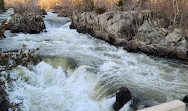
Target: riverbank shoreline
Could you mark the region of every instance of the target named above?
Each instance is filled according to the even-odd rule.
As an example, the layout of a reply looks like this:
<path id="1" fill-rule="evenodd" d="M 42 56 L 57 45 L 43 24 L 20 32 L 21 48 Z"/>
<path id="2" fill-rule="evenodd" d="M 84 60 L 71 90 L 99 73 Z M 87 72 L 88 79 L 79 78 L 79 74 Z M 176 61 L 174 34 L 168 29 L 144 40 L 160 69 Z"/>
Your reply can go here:
<path id="1" fill-rule="evenodd" d="M 112 45 L 124 47 L 124 49 L 128 51 L 129 52 L 142 52 L 149 55 L 153 55 L 167 58 L 171 58 L 183 61 L 188 61 L 188 37 L 187 37 L 182 33 L 181 29 L 171 29 L 167 27 L 170 22 L 164 19 L 160 19 L 154 20 L 152 17 L 152 13 L 148 10 L 144 10 L 142 11 L 131 11 L 125 12 L 117 11 L 107 12 L 103 14 L 99 15 L 98 15 L 94 12 L 84 12 L 82 13 L 74 12 L 72 16 L 72 23 L 70 27 L 71 29 L 75 29 L 80 33 L 87 33 L 94 37 L 98 39 L 104 40 Z"/>

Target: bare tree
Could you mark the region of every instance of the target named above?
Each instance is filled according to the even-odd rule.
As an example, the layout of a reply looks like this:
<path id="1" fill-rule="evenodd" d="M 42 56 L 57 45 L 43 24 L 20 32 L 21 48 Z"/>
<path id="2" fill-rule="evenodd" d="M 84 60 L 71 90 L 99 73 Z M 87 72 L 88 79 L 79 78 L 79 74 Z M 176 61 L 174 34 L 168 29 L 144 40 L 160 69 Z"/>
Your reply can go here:
<path id="1" fill-rule="evenodd" d="M 181 1 L 182 0 L 172 0 L 173 7 L 174 15 L 173 21 L 173 25 L 174 27 L 177 23 L 178 16 L 181 16 L 180 13 L 179 5 Z"/>

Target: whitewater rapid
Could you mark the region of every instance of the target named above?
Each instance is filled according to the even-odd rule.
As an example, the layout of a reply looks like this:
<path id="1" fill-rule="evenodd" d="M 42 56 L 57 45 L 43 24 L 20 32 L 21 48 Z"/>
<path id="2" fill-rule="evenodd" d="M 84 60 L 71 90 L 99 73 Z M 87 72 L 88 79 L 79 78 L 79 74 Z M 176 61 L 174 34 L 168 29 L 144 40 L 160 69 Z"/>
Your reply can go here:
<path id="1" fill-rule="evenodd" d="M 111 45 L 103 41 L 94 38 L 86 34 L 80 34 L 75 30 L 70 29 L 71 20 L 67 18 L 57 17 L 57 14 L 49 12 L 44 19 L 47 28 L 47 32 L 43 32 L 40 34 L 25 34 L 21 33 L 17 34 L 12 34 L 8 31 L 4 34 L 8 37 L 0 41 L 0 49 L 9 50 L 20 49 L 23 44 L 27 45 L 27 48 L 40 48 L 39 53 L 44 60 L 37 65 L 28 68 L 20 66 L 8 72 L 3 72 L 4 76 L 10 74 L 12 78 L 17 79 L 10 84 L 8 82 L 6 90 L 7 92 L 11 103 L 22 103 L 21 110 L 26 111 L 112 111 L 112 106 L 115 101 L 115 97 L 114 96 L 120 87 L 125 86 L 129 89 L 137 102 L 136 107 L 141 108 L 177 99 L 183 99 L 184 96 L 188 94 L 188 63 L 151 56 L 140 53 L 129 53 L 120 47 L 118 48 Z M 132 110 L 128 103 L 120 110 L 125 111 Z"/>

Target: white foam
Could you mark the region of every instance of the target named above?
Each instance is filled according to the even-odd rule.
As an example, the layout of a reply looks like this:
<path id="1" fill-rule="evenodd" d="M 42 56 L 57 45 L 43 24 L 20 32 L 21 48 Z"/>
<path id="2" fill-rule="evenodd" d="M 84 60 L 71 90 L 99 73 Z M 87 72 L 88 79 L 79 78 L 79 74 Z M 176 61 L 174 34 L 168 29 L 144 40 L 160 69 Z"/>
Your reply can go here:
<path id="1" fill-rule="evenodd" d="M 92 80 L 94 75 L 89 73 L 91 72 L 87 72 L 87 66 L 81 66 L 73 72 L 73 73 L 70 77 L 66 78 L 65 74 L 61 67 L 59 67 L 56 69 L 44 62 L 42 62 L 35 66 L 33 67 L 33 71 L 29 70 L 26 68 L 21 66 L 13 70 L 11 74 L 15 76 L 12 78 L 19 78 L 18 80 L 14 81 L 13 82 L 13 86 L 8 88 L 7 91 L 9 95 L 10 101 L 10 102 L 15 103 L 23 102 L 22 110 L 27 111 L 105 111 L 111 111 L 112 105 L 114 102 L 115 97 L 111 98 L 103 98 L 103 100 L 99 101 L 94 100 L 89 96 L 90 88 L 87 86 L 91 86 L 90 80 Z"/>

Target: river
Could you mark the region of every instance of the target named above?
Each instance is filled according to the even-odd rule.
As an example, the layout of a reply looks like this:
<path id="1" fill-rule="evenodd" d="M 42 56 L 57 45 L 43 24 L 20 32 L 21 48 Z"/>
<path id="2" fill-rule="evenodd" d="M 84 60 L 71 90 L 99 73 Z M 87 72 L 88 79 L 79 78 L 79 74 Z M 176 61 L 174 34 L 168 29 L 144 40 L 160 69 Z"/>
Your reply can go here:
<path id="1" fill-rule="evenodd" d="M 11 103 L 22 103 L 20 107 L 22 111 L 113 111 L 112 106 L 115 101 L 115 97 L 114 96 L 120 87 L 125 86 L 128 88 L 137 102 L 135 107 L 139 109 L 161 103 L 177 99 L 182 100 L 185 95 L 188 95 L 188 63 L 175 60 L 162 58 L 154 56 L 150 56 L 140 53 L 129 53 L 121 47 L 118 48 L 107 43 L 101 40 L 96 39 L 86 34 L 80 34 L 75 30 L 68 28 L 72 21 L 67 18 L 59 17 L 50 11 L 44 18 L 47 32 L 43 32 L 39 34 L 25 34 L 21 33 L 15 34 L 11 34 L 9 30 L 5 32 L 6 38 L 0 41 L 0 49 L 9 50 L 20 49 L 24 43 L 29 48 L 31 49 L 40 47 L 39 53 L 43 60 L 43 61 L 36 65 L 28 68 L 20 66 L 10 71 L 11 77 L 17 79 L 10 85 L 7 83 L 6 93 L 7 91 Z M 134 110 L 127 103 L 120 111 L 130 111 Z M 9 12 L 0 15 L 0 18 L 7 17 Z M 6 75 L 8 73 L 4 72 L 2 73 Z"/>

